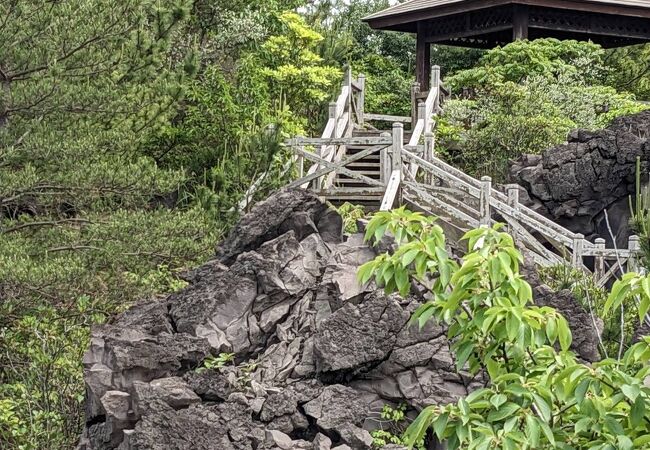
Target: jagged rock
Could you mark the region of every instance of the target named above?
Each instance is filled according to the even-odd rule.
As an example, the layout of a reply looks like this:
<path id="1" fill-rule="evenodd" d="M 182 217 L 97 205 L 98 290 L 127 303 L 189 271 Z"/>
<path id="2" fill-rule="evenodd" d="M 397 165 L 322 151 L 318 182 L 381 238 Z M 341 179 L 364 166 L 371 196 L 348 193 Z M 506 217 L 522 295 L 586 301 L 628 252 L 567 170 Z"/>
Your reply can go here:
<path id="1" fill-rule="evenodd" d="M 338 431 L 339 428 L 347 424 L 361 425 L 368 414 L 367 406 L 360 400 L 358 392 L 348 387 L 341 385 L 332 385 L 325 388 L 319 397 L 311 401 L 303 406 L 305 413 L 316 420 L 317 426 L 321 429 L 327 431 Z"/>
<path id="2" fill-rule="evenodd" d="M 343 441 L 354 449 L 363 450 L 367 450 L 371 449 L 373 442 L 373 438 L 369 432 L 361 428 L 355 426 L 348 423 L 341 426 L 338 430 Z"/>
<path id="3" fill-rule="evenodd" d="M 375 257 L 377 253 L 395 247 L 388 237 L 377 249 L 364 244 L 361 233 L 342 238 L 340 217 L 307 191 L 281 191 L 248 213 L 220 247 L 218 257 L 184 276 L 191 284 L 163 301 L 154 300 L 136 305 L 107 324 L 93 328 L 90 347 L 84 358 L 87 422 L 79 450 L 211 449 L 238 450 L 303 449 L 307 450 L 366 449 L 373 443 L 369 432 L 380 427 L 379 414 L 385 404 L 408 403 L 411 415 L 426 405 L 451 403 L 484 383 L 456 370 L 444 327 L 431 322 L 421 329 L 408 323 L 413 311 L 426 299 L 420 290 L 406 298 L 386 295 L 372 283 L 361 287 L 356 280 L 357 267 Z M 204 358 L 222 352 L 233 352 L 235 363 L 212 369 L 201 368 Z M 583 324 L 585 316 L 565 305 L 572 299 L 560 296 L 557 300 L 541 288 L 536 290 Z M 592 340 L 576 336 L 577 344 L 591 352 Z"/>
<path id="4" fill-rule="evenodd" d="M 321 202 L 318 198 L 306 190 L 295 189 L 281 191 L 256 205 L 254 209 L 242 218 L 238 224 L 231 231 L 228 238 L 217 248 L 217 257 L 226 264 L 232 263 L 237 256 L 245 252 L 259 247 L 263 243 L 274 239 L 286 231 L 293 230 L 300 239 L 311 232 L 323 230 L 322 237 L 328 242 L 337 242 L 341 240 L 343 227 L 341 218 L 338 214 L 330 212 L 325 204 Z"/>
<path id="5" fill-rule="evenodd" d="M 614 234 L 618 245 L 625 249 L 630 232 L 628 223 L 630 215 L 627 197 L 635 191 L 635 166 L 637 157 L 641 157 L 643 174 L 648 173 L 650 158 L 650 112 L 644 112 L 615 120 L 608 128 L 598 131 L 575 130 L 568 137 L 568 142 L 543 152 L 541 156 L 524 155 L 511 165 L 510 174 L 512 181 L 524 186 L 530 195 L 527 199 L 521 198 L 522 202 L 573 231 L 581 233 L 590 239 L 601 237 L 612 243 L 610 234 Z M 609 220 L 609 227 L 605 215 L 605 209 Z"/>
<path id="6" fill-rule="evenodd" d="M 365 369 L 369 365 L 377 364 L 387 357 L 393 348 L 397 339 L 397 335 L 409 319 L 409 315 L 403 310 L 395 299 L 379 293 L 370 296 L 367 301 L 359 305 L 348 303 L 328 317 L 320 324 L 315 336 L 314 349 L 317 370 L 320 372 L 357 371 Z"/>
<path id="7" fill-rule="evenodd" d="M 321 433 L 318 433 L 314 439 L 313 442 L 313 449 L 316 450 L 331 450 L 332 442 L 330 438 L 325 435 Z"/>
<path id="8" fill-rule="evenodd" d="M 279 448 L 283 450 L 289 450 L 293 448 L 293 440 L 286 434 L 280 431 L 274 430 L 267 430 L 266 433 L 267 440 L 271 441 L 275 445 Z"/>
<path id="9" fill-rule="evenodd" d="M 228 380 L 226 376 L 216 369 L 211 369 L 203 372 L 189 371 L 182 377 L 189 387 L 204 401 L 225 401 L 235 390 Z"/>

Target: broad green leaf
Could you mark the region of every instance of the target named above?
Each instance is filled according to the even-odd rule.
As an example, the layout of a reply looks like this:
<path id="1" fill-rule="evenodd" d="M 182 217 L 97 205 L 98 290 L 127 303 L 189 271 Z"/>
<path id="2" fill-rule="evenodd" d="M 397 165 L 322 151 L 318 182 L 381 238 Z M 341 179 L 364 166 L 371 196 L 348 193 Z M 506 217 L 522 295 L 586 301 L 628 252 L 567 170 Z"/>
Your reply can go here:
<path id="1" fill-rule="evenodd" d="M 446 428 L 448 423 L 449 415 L 448 413 L 443 413 L 434 421 L 433 426 L 434 431 L 439 440 L 439 441 L 443 441 L 445 433 Z"/>
<path id="2" fill-rule="evenodd" d="M 495 411 L 491 411 L 488 415 L 487 420 L 492 423 L 501 421 L 502 420 L 513 415 L 513 414 L 521 409 L 520 405 L 513 403 L 507 403 L 497 410 Z"/>
<path id="3" fill-rule="evenodd" d="M 544 422 L 549 422 L 551 418 L 551 409 L 547 402 L 539 395 L 533 392 L 534 403 L 536 406 L 541 417 Z"/>
<path id="4" fill-rule="evenodd" d="M 646 411 L 645 399 L 641 396 L 637 396 L 631 408 L 630 415 L 630 422 L 633 427 L 637 427 L 643 422 Z"/>
<path id="5" fill-rule="evenodd" d="M 583 401 L 586 393 L 591 383 L 591 379 L 585 379 L 580 382 L 576 388 L 574 394 L 576 399 L 576 403 L 581 404 Z"/>
<path id="6" fill-rule="evenodd" d="M 555 438 L 553 432 L 548 424 L 544 422 L 540 421 L 539 424 L 544 434 L 549 442 L 553 447 L 556 443 Z"/>
<path id="7" fill-rule="evenodd" d="M 532 415 L 528 414 L 526 417 L 526 435 L 530 441 L 531 447 L 535 448 L 539 446 L 540 426 L 537 419 Z"/>
<path id="8" fill-rule="evenodd" d="M 621 385 L 621 390 L 626 397 L 633 402 L 634 402 L 639 395 L 640 394 L 640 390 L 639 386 L 635 385 L 623 385 L 622 387 Z"/>
<path id="9" fill-rule="evenodd" d="M 507 396 L 503 394 L 498 394 L 491 397 L 490 402 L 493 406 L 497 409 L 507 401 Z"/>
<path id="10" fill-rule="evenodd" d="M 401 262 L 404 267 L 408 266 L 413 262 L 420 252 L 420 250 L 418 249 L 412 249 L 404 254 Z"/>
<path id="11" fill-rule="evenodd" d="M 592 422 L 592 418 L 586 417 L 577 421 L 574 426 L 575 433 L 578 434 L 589 430 L 590 426 Z"/>
<path id="12" fill-rule="evenodd" d="M 558 335 L 561 349 L 564 351 L 568 351 L 571 345 L 572 339 L 571 331 L 568 324 L 566 320 L 563 316 L 558 316 Z"/>

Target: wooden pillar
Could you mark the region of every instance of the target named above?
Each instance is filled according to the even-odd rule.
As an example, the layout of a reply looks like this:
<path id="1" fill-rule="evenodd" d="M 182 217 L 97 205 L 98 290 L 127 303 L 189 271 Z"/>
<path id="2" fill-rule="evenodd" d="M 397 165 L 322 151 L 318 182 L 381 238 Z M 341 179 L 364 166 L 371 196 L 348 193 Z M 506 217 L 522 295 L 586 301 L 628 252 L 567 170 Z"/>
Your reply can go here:
<path id="1" fill-rule="evenodd" d="M 640 268 L 640 264 L 639 261 L 641 257 L 640 252 L 641 249 L 639 236 L 633 235 L 629 239 L 628 244 L 628 248 L 630 252 L 630 260 L 629 258 L 628 263 L 627 272 L 638 272 Z"/>
<path id="2" fill-rule="evenodd" d="M 435 142 L 435 138 L 433 132 L 427 131 L 424 136 L 424 153 L 423 158 L 428 162 L 433 162 L 435 155 L 435 147 L 434 149 Z M 424 175 L 424 183 L 427 185 L 433 185 L 434 180 L 433 175 L 428 169 Z"/>
<path id="3" fill-rule="evenodd" d="M 390 178 L 391 169 L 391 165 L 389 162 L 389 147 L 388 145 L 380 150 L 380 181 L 385 185 L 387 184 Z M 379 135 L 382 137 L 391 137 L 391 134 L 388 132 L 384 132 Z"/>
<path id="4" fill-rule="evenodd" d="M 507 198 L 507 204 L 514 210 L 518 212 L 520 210 L 519 195 L 519 185 L 515 184 L 509 184 L 506 186 Z M 517 230 L 513 227 L 509 225 L 508 230 L 512 236 L 515 242 L 518 243 L 519 237 L 518 239 Z M 512 219 L 518 222 L 517 218 Z"/>
<path id="5" fill-rule="evenodd" d="M 529 15 L 528 6 L 526 5 L 515 4 L 513 7 L 513 15 L 512 19 L 513 27 L 513 40 L 519 40 L 528 39 L 528 31 Z"/>
<path id="6" fill-rule="evenodd" d="M 298 154 L 298 178 L 300 178 L 304 177 L 304 158 L 302 154 Z M 306 150 L 305 149 L 304 145 L 300 144 L 297 148 L 302 151 Z M 297 136 L 297 140 L 299 140 L 303 138 L 302 136 Z"/>
<path id="7" fill-rule="evenodd" d="M 606 243 L 605 239 L 601 238 L 597 238 L 595 241 L 595 248 L 599 254 L 596 254 L 594 261 L 594 269 L 595 281 L 597 282 L 604 276 L 606 272 L 605 263 L 605 259 L 603 253 L 606 247 Z"/>
<path id="8" fill-rule="evenodd" d="M 416 60 L 416 81 L 420 83 L 420 87 L 422 91 L 429 91 L 429 86 L 431 74 L 431 52 L 430 43 L 427 42 L 427 23 L 423 21 L 417 22 Z"/>
<path id="9" fill-rule="evenodd" d="M 365 121 L 364 117 L 365 113 L 365 84 L 366 78 L 364 74 L 360 73 L 358 77 L 357 83 L 360 89 L 357 101 L 357 120 L 359 125 L 363 125 Z"/>
<path id="10" fill-rule="evenodd" d="M 582 269 L 583 265 L 583 259 L 584 235 L 579 233 L 575 235 L 573 242 L 572 264 L 573 268 Z"/>
<path id="11" fill-rule="evenodd" d="M 483 176 L 481 179 L 480 206 L 480 214 L 479 221 L 481 227 L 489 227 L 491 220 L 491 212 L 490 203 L 492 186 L 492 182 L 491 177 L 487 176 Z"/>
<path id="12" fill-rule="evenodd" d="M 392 127 L 392 136 L 393 140 L 392 149 L 392 171 L 399 170 L 401 173 L 402 167 L 402 146 L 404 145 L 403 138 L 403 123 L 394 123 Z"/>
<path id="13" fill-rule="evenodd" d="M 418 117 L 418 96 L 420 93 L 420 83 L 416 81 L 412 83 L 411 90 L 411 130 L 415 129 Z"/>

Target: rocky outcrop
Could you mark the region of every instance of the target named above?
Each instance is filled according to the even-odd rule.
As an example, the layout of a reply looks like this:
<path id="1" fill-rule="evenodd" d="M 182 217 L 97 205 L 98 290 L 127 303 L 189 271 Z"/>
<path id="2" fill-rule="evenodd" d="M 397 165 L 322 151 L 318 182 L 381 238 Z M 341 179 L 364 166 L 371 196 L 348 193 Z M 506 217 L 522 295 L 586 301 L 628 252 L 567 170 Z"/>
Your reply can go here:
<path id="1" fill-rule="evenodd" d="M 642 173 L 647 175 L 650 161 L 650 110 L 638 114 L 617 119 L 606 129 L 594 132 L 582 130 L 573 131 L 568 137 L 568 142 L 547 150 L 540 155 L 525 155 L 511 165 L 510 173 L 512 181 L 524 186 L 529 194 L 528 205 L 575 232 L 580 232 L 589 238 L 602 237 L 611 242 L 605 216 L 606 210 L 613 233 L 617 238 L 619 245 L 626 246 L 629 233 L 628 223 L 630 215 L 628 197 L 635 192 L 635 167 L 637 156 L 642 158 Z"/>
<path id="2" fill-rule="evenodd" d="M 209 449 L 369 449 L 372 443 L 370 431 L 380 426 L 379 415 L 384 404 L 406 403 L 416 408 L 433 403 L 451 402 L 478 386 L 477 380 L 456 371 L 444 328 L 431 322 L 421 330 L 409 324 L 409 318 L 422 299 L 416 295 L 407 298 L 386 295 L 372 285 L 360 287 L 356 280 L 356 269 L 388 246 L 388 242 L 377 250 L 366 246 L 361 235 L 343 236 L 341 218 L 308 192 L 297 190 L 283 191 L 256 206 L 239 223 L 217 251 L 217 258 L 188 274 L 189 286 L 163 300 L 145 302 L 126 311 L 108 324 L 93 328 L 91 345 L 84 359 L 87 393 L 86 426 L 79 446 L 80 450 Z M 202 366 L 205 359 L 225 353 L 234 353 L 234 362 L 208 369 Z"/>

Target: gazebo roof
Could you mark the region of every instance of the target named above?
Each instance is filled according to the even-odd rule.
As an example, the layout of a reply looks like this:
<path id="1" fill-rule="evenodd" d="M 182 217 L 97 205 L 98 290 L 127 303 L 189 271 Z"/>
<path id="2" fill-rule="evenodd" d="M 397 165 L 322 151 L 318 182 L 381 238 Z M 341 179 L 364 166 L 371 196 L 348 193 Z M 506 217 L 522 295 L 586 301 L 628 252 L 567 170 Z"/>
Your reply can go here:
<path id="1" fill-rule="evenodd" d="M 364 20 L 374 29 L 399 31 L 416 33 L 424 22 L 427 27 L 428 41 L 457 45 L 488 47 L 510 42 L 513 38 L 512 30 L 516 23 L 513 17 L 520 16 L 525 21 L 530 39 L 541 37 L 571 38 L 584 40 L 589 39 L 609 47 L 621 46 L 650 41 L 650 0 L 410 0 L 368 16 Z"/>

